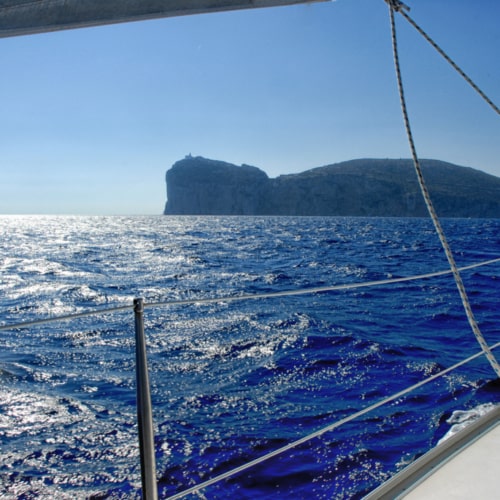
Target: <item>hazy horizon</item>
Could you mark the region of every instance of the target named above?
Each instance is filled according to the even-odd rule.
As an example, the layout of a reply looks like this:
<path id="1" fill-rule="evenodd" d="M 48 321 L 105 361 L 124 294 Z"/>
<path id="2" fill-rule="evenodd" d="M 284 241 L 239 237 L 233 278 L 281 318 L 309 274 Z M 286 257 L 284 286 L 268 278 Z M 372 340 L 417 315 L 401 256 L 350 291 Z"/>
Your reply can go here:
<path id="1" fill-rule="evenodd" d="M 189 154 L 233 163 L 254 165 L 273 177 L 358 158 L 410 158 L 402 120 L 394 72 L 387 5 L 381 0 L 339 0 L 332 2 L 181 17 L 4 39 L 0 59 L 5 77 L 0 84 L 4 99 L 1 120 L 3 177 L 0 190 L 0 214 L 160 214 L 166 200 L 165 172 L 177 161 Z M 418 156 L 445 161 L 500 176 L 498 146 L 500 122 L 493 111 L 400 15 L 397 19 L 401 64 Z M 407 1 L 411 8 L 410 14 L 477 83 L 494 102 L 500 102 L 500 72 L 496 63 L 500 41 L 497 24 L 500 3 L 490 0 L 478 3 L 418 1 Z"/>

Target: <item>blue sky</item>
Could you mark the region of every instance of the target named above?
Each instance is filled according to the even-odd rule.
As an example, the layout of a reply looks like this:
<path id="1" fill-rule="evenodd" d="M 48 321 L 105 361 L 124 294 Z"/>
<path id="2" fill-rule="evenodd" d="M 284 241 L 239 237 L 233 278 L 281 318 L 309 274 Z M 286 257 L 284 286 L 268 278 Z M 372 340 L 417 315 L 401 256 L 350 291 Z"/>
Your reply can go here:
<path id="1" fill-rule="evenodd" d="M 161 214 L 166 200 L 164 174 L 173 163 L 189 154 L 259 167 L 271 177 L 355 158 L 376 157 L 409 157 L 395 82 L 387 7 L 383 0 L 338 0 L 334 2 L 181 17 L 5 39 L 0 39 L 1 97 L 0 130 L 1 163 L 0 214 Z M 421 158 L 434 158 L 472 167 L 500 176 L 500 119 L 401 17 L 397 16 L 403 75 L 417 149 Z M 407 0 L 411 15 L 460 65 L 498 106 L 500 102 L 500 28 L 500 2 L 496 0 Z"/>

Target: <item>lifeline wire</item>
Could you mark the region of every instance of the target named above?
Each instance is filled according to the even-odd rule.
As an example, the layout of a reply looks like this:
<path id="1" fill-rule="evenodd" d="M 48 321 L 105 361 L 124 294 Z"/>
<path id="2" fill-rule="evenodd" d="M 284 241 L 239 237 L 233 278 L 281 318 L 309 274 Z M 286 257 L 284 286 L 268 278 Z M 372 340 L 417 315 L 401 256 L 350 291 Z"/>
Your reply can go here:
<path id="1" fill-rule="evenodd" d="M 381 286 L 430 278 L 451 274 L 450 269 L 417 275 L 381 280 L 333 285 L 318 287 L 301 288 L 293 290 L 287 290 L 280 292 L 271 292 L 259 294 L 248 294 L 233 296 L 223 296 L 204 298 L 195 298 L 144 303 L 144 308 L 154 308 L 187 305 L 202 304 L 212 304 L 222 302 L 232 302 L 248 300 L 256 300 L 291 296 L 312 294 L 377 286 Z M 66 315 L 58 316 L 37 320 L 16 323 L 12 324 L 0 325 L 0 331 L 31 327 L 45 324 L 72 320 L 91 316 L 95 316 L 133 310 L 134 305 L 123 305 L 107 308 L 87 311 Z M 495 258 L 490 260 L 472 264 L 459 268 L 459 271 L 463 271 L 500 262 L 500 258 Z"/>
<path id="2" fill-rule="evenodd" d="M 394 60 L 402 112 L 410 148 L 415 169 L 422 194 L 427 208 L 447 258 L 459 292 L 466 315 L 472 330 L 477 340 L 498 378 L 500 378 L 500 366 L 495 357 L 489 348 L 481 332 L 473 314 L 467 294 L 450 248 L 436 213 L 430 197 L 417 154 L 411 129 L 406 105 L 399 61 L 394 12 L 402 12 L 403 5 L 397 0 L 386 0 L 389 6 Z"/>
<path id="3" fill-rule="evenodd" d="M 378 408 L 396 400 L 417 389 L 431 382 L 462 366 L 483 355 L 483 350 L 417 383 L 379 401 L 354 413 L 316 431 L 275 450 L 233 469 L 167 498 L 167 500 L 177 500 L 189 494 L 198 492 L 202 489 L 226 479 L 277 456 L 296 447 L 335 429 L 368 413 Z M 500 341 L 491 347 L 494 349 L 500 346 Z"/>

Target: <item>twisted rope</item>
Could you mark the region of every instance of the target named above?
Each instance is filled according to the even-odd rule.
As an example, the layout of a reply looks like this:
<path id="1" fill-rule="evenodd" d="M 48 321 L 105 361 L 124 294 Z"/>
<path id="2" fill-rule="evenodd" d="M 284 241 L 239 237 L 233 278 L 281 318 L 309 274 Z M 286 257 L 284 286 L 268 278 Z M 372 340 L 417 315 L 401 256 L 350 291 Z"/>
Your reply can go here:
<path id="1" fill-rule="evenodd" d="M 460 67 L 456 64 L 436 42 L 405 12 L 401 5 L 397 9 L 393 7 L 391 9 L 397 11 L 427 40 L 438 52 L 466 81 L 485 101 L 496 113 L 500 115 L 500 110 Z M 398 2 L 398 0 L 389 0 L 391 7 L 393 2 Z"/>
<path id="2" fill-rule="evenodd" d="M 475 319 L 464 285 L 457 267 L 452 253 L 432 203 L 417 154 L 409 120 L 402 81 L 399 59 L 394 12 L 399 12 L 403 14 L 402 5 L 398 0 L 386 0 L 389 6 L 393 51 L 395 68 L 402 112 L 412 157 L 420 188 L 427 208 L 445 253 L 463 304 L 464 309 L 469 323 L 476 338 L 498 378 L 500 378 L 500 367 L 496 359 L 489 348 L 483 336 Z"/>

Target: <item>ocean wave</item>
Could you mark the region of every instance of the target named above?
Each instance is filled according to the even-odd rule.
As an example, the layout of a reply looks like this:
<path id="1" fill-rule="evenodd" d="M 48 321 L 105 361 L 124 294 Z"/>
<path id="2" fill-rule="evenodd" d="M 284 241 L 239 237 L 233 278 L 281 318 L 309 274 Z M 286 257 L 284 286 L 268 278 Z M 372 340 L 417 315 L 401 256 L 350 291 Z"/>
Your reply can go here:
<path id="1" fill-rule="evenodd" d="M 146 308 L 145 319 L 161 493 L 175 493 L 186 486 L 285 444 L 438 372 L 479 349 L 463 315 L 453 280 L 447 276 L 394 286 L 248 301 Z M 147 302 L 238 295 L 421 274 L 447 268 L 427 220 L 330 218 L 66 217 L 11 218 L 2 227 L 2 324 L 81 311 L 98 306 L 131 304 L 133 297 L 144 296 Z M 134 315 L 132 311 L 24 329 L 6 330 L 0 338 L 0 435 L 1 439 L 0 494 L 4 499 L 19 496 L 136 498 L 140 487 L 135 400 Z M 207 490 L 207 498 L 339 497 L 357 498 L 430 447 L 454 424 L 444 422 L 458 408 L 474 409 L 498 402 L 498 390 L 489 386 L 490 368 L 483 359 L 470 366 L 329 434 L 249 473 Z M 461 266 L 500 253 L 499 221 L 445 221 Z M 498 265 L 464 274 L 478 319 L 490 343 L 498 336 Z"/>

